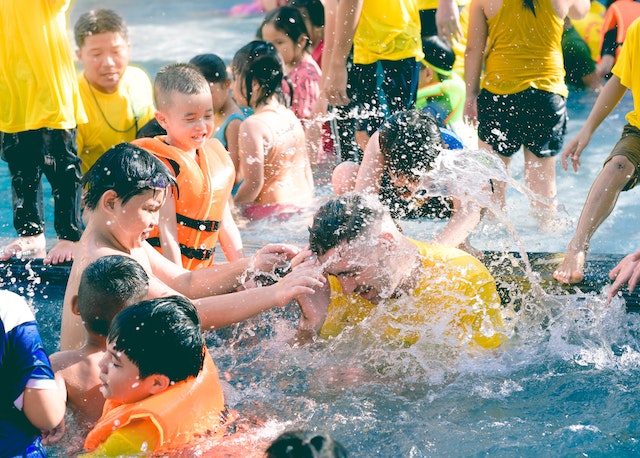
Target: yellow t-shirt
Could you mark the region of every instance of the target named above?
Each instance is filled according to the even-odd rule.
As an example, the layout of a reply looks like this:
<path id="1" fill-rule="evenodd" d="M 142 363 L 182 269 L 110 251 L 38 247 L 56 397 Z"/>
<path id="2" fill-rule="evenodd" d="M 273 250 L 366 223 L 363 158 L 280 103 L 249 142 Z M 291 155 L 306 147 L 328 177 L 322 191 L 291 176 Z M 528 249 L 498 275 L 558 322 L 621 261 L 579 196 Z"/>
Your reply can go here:
<path id="1" fill-rule="evenodd" d="M 591 53 L 591 57 L 594 62 L 597 62 L 600 57 L 601 45 L 601 32 L 604 20 L 604 16 L 606 11 L 606 7 L 598 1 L 592 1 L 589 13 L 583 19 L 572 19 L 571 21 L 572 25 L 589 46 Z"/>
<path id="2" fill-rule="evenodd" d="M 331 299 L 327 315 L 319 336 L 325 338 L 336 336 L 349 326 L 354 326 L 367 319 L 367 327 L 387 340 L 405 345 L 412 345 L 420 339 L 420 327 L 425 323 L 442 323 L 448 335 L 455 335 L 460 342 L 468 342 L 484 348 L 496 348 L 506 339 L 500 332 L 502 321 L 501 304 L 493 277 L 482 263 L 470 254 L 455 248 L 439 245 L 431 245 L 412 240 L 417 247 L 422 258 L 422 277 L 408 300 L 388 300 L 382 305 L 382 309 L 356 294 L 344 295 L 336 277 L 330 276 Z"/>
<path id="3" fill-rule="evenodd" d="M 371 64 L 381 60 L 389 60 L 396 61 L 412 57 L 420 61 L 424 56 L 422 50 L 420 17 L 415 0 L 364 0 L 364 2 L 353 41 L 354 53 L 354 64 Z"/>
<path id="4" fill-rule="evenodd" d="M 564 25 L 564 19 L 557 16 L 552 5 L 552 0 L 541 0 L 535 3 L 535 15 L 523 6 L 522 0 L 503 0 L 500 10 L 488 20 L 488 40 L 485 55 L 485 72 L 482 87 L 496 94 L 515 94 L 531 87 L 568 97 L 568 90 L 564 80 L 565 73 L 561 42 Z"/>
<path id="5" fill-rule="evenodd" d="M 87 122 L 79 95 L 76 73 L 68 40 L 66 25 L 66 14 L 71 0 L 14 0 L 1 2 L 0 11 L 0 85 L 0 132 L 13 133 L 43 128 L 62 129 L 70 129 L 81 123 Z"/>
<path id="6" fill-rule="evenodd" d="M 630 89 L 633 95 L 634 109 L 626 115 L 626 120 L 636 128 L 640 128 L 640 18 L 637 18 L 629 27 L 627 31 L 625 40 L 615 65 L 612 70 L 612 73 L 620 78 L 621 84 Z"/>
<path id="7" fill-rule="evenodd" d="M 111 147 L 119 143 L 133 141 L 136 137 L 137 131 L 149 121 L 154 118 L 154 110 L 152 83 L 146 73 L 140 68 L 129 66 L 125 71 L 116 92 L 109 94 L 101 92 L 89 84 L 83 72 L 79 77 L 80 92 L 88 117 L 88 123 L 78 127 L 78 154 L 82 161 L 82 172 L 86 173 L 101 155 Z"/>

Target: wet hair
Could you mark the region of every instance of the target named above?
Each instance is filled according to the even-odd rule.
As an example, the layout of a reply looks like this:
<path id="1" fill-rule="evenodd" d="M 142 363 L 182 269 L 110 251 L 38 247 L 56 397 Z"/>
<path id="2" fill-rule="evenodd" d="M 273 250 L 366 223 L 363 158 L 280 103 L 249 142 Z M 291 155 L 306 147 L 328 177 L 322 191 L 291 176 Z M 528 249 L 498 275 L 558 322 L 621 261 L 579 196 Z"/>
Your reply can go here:
<path id="1" fill-rule="evenodd" d="M 396 112 L 385 120 L 379 130 L 379 143 L 388 170 L 396 175 L 411 178 L 418 178 L 419 172 L 431 170 L 434 161 L 444 147 L 441 133 L 436 119 L 428 111 L 412 109 Z"/>
<path id="2" fill-rule="evenodd" d="M 206 93 L 210 94 L 209 83 L 199 68 L 193 65 L 184 63 L 177 63 L 167 65 L 161 68 L 156 75 L 154 83 L 154 98 L 156 106 L 159 110 L 171 103 L 171 97 L 173 92 L 188 95 L 193 95 Z"/>
<path id="3" fill-rule="evenodd" d="M 258 106 L 264 103 L 273 95 L 277 95 L 280 102 L 284 104 L 284 96 L 282 90 L 282 83 L 284 75 L 283 62 L 281 57 L 274 46 L 267 42 L 259 40 L 253 40 L 235 53 L 231 66 L 235 77 L 240 79 L 244 83 L 243 94 L 249 106 Z M 260 90 L 256 95 L 252 105 L 252 84 L 254 80 L 259 84 Z"/>
<path id="4" fill-rule="evenodd" d="M 290 0 L 288 4 L 289 6 L 305 11 L 312 25 L 316 27 L 323 27 L 325 24 L 325 14 L 324 7 L 323 3 L 319 0 Z"/>
<path id="5" fill-rule="evenodd" d="M 115 316 L 109 330 L 108 341 L 114 344 L 114 349 L 125 354 L 138 368 L 141 379 L 154 374 L 167 376 L 173 382 L 179 382 L 191 376 L 197 376 L 203 366 L 205 351 L 205 344 L 196 308 L 186 297 L 176 295 L 142 301 L 124 309 Z"/>
<path id="6" fill-rule="evenodd" d="M 353 192 L 349 192 L 325 202 L 316 212 L 313 218 L 312 225 L 309 229 L 309 245 L 312 252 L 319 256 L 340 245 L 368 235 L 381 227 L 384 220 L 389 214 L 385 207 L 372 196 L 366 196 Z"/>
<path id="7" fill-rule="evenodd" d="M 262 33 L 262 29 L 267 24 L 272 24 L 275 29 L 283 33 L 287 36 L 296 44 L 302 35 L 306 37 L 304 49 L 308 49 L 311 43 L 302 14 L 298 9 L 290 6 L 283 6 L 271 10 L 265 17 L 258 30 L 257 37 L 263 40 Z"/>
<path id="8" fill-rule="evenodd" d="M 530 10 L 534 15 L 535 17 L 536 13 L 535 10 L 535 6 L 537 2 L 537 0 L 523 0 L 523 5 L 525 8 L 526 9 Z"/>
<path id="9" fill-rule="evenodd" d="M 78 289 L 78 306 L 81 318 L 87 330 L 91 333 L 106 337 L 113 317 L 124 308 L 146 298 L 148 291 L 149 281 L 147 273 L 141 265 L 131 257 L 119 255 L 110 255 L 99 258 L 87 266 L 82 273 Z"/>
<path id="10" fill-rule="evenodd" d="M 424 55 L 424 62 L 428 63 L 435 72 L 442 78 L 449 79 L 455 60 L 455 55 L 450 45 L 437 35 L 422 37 L 422 47 Z"/>
<path id="11" fill-rule="evenodd" d="M 128 33 L 127 26 L 123 18 L 113 10 L 109 9 L 95 9 L 82 14 L 75 23 L 74 30 L 74 36 L 77 47 L 82 47 L 87 37 L 93 35 L 104 33 L 113 32 L 120 34 L 124 39 L 128 41 Z"/>
<path id="12" fill-rule="evenodd" d="M 348 451 L 339 443 L 326 434 L 317 433 L 306 431 L 289 431 L 283 433 L 274 440 L 266 450 L 265 458 L 344 458 L 348 457 Z"/>
<path id="13" fill-rule="evenodd" d="M 148 151 L 135 145 L 126 142 L 118 144 L 106 151 L 83 177 L 81 183 L 85 191 L 83 202 L 88 209 L 94 210 L 105 191 L 113 190 L 124 204 L 130 199 L 147 191 L 170 188 L 177 188 L 177 184 L 174 176 L 165 164 Z"/>
<path id="14" fill-rule="evenodd" d="M 189 64 L 193 66 L 199 70 L 208 82 L 213 83 L 222 83 L 229 79 L 225 62 L 218 55 L 209 53 L 207 54 L 200 54 L 195 56 L 189 60 Z"/>

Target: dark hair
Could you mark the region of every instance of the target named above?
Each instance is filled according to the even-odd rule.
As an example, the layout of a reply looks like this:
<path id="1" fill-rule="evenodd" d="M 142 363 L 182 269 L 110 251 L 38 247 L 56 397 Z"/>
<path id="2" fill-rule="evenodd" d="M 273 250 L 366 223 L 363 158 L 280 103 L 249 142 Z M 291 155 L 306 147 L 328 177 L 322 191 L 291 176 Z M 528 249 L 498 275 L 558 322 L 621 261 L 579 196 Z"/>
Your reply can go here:
<path id="1" fill-rule="evenodd" d="M 379 143 L 388 170 L 396 175 L 404 176 L 408 178 L 414 178 L 421 171 L 431 170 L 434 161 L 444 147 L 441 133 L 436 119 L 428 111 L 412 109 L 396 112 L 385 120 L 379 130 Z"/>
<path id="2" fill-rule="evenodd" d="M 173 382 L 179 382 L 191 376 L 197 376 L 203 366 L 205 351 L 205 345 L 196 308 L 189 300 L 182 296 L 175 295 L 143 301 L 124 309 L 113 318 L 107 340 L 114 344 L 114 349 L 123 353 L 138 367 L 141 379 L 153 374 L 165 375 Z"/>
<path id="3" fill-rule="evenodd" d="M 190 64 L 182 63 L 174 63 L 162 67 L 156 75 L 154 82 L 154 98 L 156 106 L 159 109 L 169 103 L 172 92 L 176 92 L 189 95 L 211 93 L 208 82 L 201 71 L 197 67 Z"/>
<path id="4" fill-rule="evenodd" d="M 323 3 L 319 0 L 289 0 L 288 6 L 296 8 L 300 10 L 304 10 L 309 18 L 310 22 L 317 27 L 323 27 L 325 24 L 325 14 L 324 7 Z"/>
<path id="5" fill-rule="evenodd" d="M 167 166 L 152 154 L 144 149 L 132 144 L 124 142 L 114 146 L 101 155 L 91 168 L 83 177 L 81 182 L 85 190 L 83 201 L 86 207 L 92 210 L 95 209 L 102 195 L 109 190 L 115 191 L 117 196 L 121 199 L 123 204 L 135 196 L 150 190 L 172 188 L 177 186 L 175 178 Z"/>
<path id="6" fill-rule="evenodd" d="M 78 289 L 78 306 L 80 314 L 86 328 L 92 333 L 106 337 L 113 317 L 124 308 L 146 298 L 148 291 L 149 281 L 147 273 L 141 265 L 131 257 L 119 255 L 110 255 L 99 258 L 87 266 L 82 273 Z"/>
<path id="7" fill-rule="evenodd" d="M 128 33 L 126 24 L 123 18 L 114 11 L 110 9 L 98 9 L 91 10 L 81 15 L 76 22 L 74 28 L 74 35 L 75 41 L 78 47 L 82 47 L 87 37 L 92 35 L 110 32 L 114 32 L 118 33 L 126 40 L 128 40 Z"/>
<path id="8" fill-rule="evenodd" d="M 309 33 L 304 22 L 303 16 L 299 10 L 290 6 L 283 6 L 274 9 L 267 14 L 264 19 L 258 30 L 258 38 L 263 39 L 262 32 L 263 27 L 267 24 L 272 24 L 275 29 L 285 34 L 296 44 L 301 35 L 306 36 L 304 49 L 308 49 L 310 45 Z"/>
<path id="9" fill-rule="evenodd" d="M 523 7 L 524 5 L 525 9 L 529 9 L 534 15 L 535 17 L 536 13 L 535 10 L 535 6 L 537 2 L 537 0 L 523 0 Z"/>
<path id="10" fill-rule="evenodd" d="M 344 458 L 348 457 L 348 452 L 340 443 L 334 440 L 328 434 L 315 433 L 307 431 L 291 431 L 283 433 L 274 440 L 266 450 L 265 458 Z"/>
<path id="11" fill-rule="evenodd" d="M 189 64 L 193 66 L 199 70 L 208 82 L 213 83 L 220 83 L 229 79 L 227 72 L 226 64 L 224 62 L 220 57 L 215 54 L 207 53 L 209 54 L 200 54 L 195 56 L 189 60 Z"/>
<path id="12" fill-rule="evenodd" d="M 378 201 L 374 201 L 373 197 L 366 197 L 357 193 L 349 192 L 325 202 L 314 214 L 312 225 L 309 229 L 309 246 L 313 253 L 320 256 L 344 242 L 349 242 L 366 234 L 368 230 L 373 228 L 376 223 L 381 222 L 386 213 L 385 209 Z"/>
<path id="13" fill-rule="evenodd" d="M 455 55 L 450 45 L 437 35 L 422 37 L 422 48 L 425 56 L 424 59 L 441 77 L 449 76 L 455 62 Z"/>
<path id="14" fill-rule="evenodd" d="M 273 45 L 267 42 L 259 40 L 253 40 L 235 53 L 232 63 L 232 68 L 235 77 L 240 78 L 244 84 L 243 91 L 248 105 L 251 106 L 252 92 L 252 84 L 254 80 L 259 84 L 261 89 L 255 100 L 254 105 L 258 106 L 266 101 L 272 95 L 276 94 L 281 102 L 284 103 L 284 98 L 282 90 L 282 81 L 284 76 L 283 63 L 281 57 Z"/>

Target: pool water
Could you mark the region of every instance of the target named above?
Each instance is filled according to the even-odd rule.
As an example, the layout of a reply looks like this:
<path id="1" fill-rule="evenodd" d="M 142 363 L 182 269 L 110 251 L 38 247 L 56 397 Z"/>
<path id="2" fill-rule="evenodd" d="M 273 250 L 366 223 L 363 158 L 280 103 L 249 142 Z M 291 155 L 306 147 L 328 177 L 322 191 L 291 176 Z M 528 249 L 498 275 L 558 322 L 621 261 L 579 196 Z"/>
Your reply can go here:
<path id="1" fill-rule="evenodd" d="M 357 457 L 526 456 L 637 456 L 640 452 L 638 389 L 640 377 L 640 314 L 628 312 L 621 298 L 605 305 L 603 294 L 594 293 L 559 296 L 539 290 L 528 296 L 522 307 L 508 306 L 510 339 L 499 351 L 477 355 L 438 345 L 426 339 L 408 349 L 390 349 L 349 331 L 330 341 L 292 347 L 298 310 L 295 305 L 263 314 L 247 322 L 208 335 L 208 344 L 221 374 L 229 384 L 228 403 L 247 420 L 246 431 L 227 438 L 224 450 L 213 444 L 199 444 L 192 454 L 199 456 L 260 456 L 266 444 L 283 430 L 297 428 L 327 431 Z M 234 3 L 222 0 L 159 1 L 113 1 L 109 5 L 122 13 L 129 22 L 134 60 L 152 75 L 164 63 L 187 59 L 201 52 L 216 52 L 228 61 L 239 47 L 251 39 L 260 21 L 260 17 L 232 18 L 218 12 Z M 529 213 L 527 197 L 514 188 L 508 191 L 507 215 L 486 219 L 471 236 L 473 246 L 486 250 L 563 251 L 573 232 L 588 189 L 621 131 L 625 115 L 633 106 L 629 93 L 598 130 L 583 157 L 583 165 L 578 174 L 557 169 L 561 220 L 555 232 L 542 233 Z M 34 263 L 4 278 L 4 286 L 23 293 L 32 300 L 48 349 L 56 349 L 63 279 L 42 277 Z M 622 194 L 614 211 L 592 239 L 591 252 L 624 254 L 640 246 L 640 233 L 629 228 L 638 227 L 635 190 Z M 266 220 L 243 227 L 241 235 L 249 253 L 269 242 L 305 243 L 312 210 L 282 222 Z M 575 93 L 569 98 L 569 139 L 579 130 L 596 98 L 592 93 Z M 7 167 L 1 166 L 0 236 L 7 239 L 13 236 Z M 400 222 L 407 235 L 428 241 L 445 223 L 425 220 Z M 70 23 L 84 10 L 103 4 L 96 0 L 75 1 Z M 522 157 L 518 154 L 512 165 L 513 178 L 522 182 Z M 318 203 L 330 195 L 325 176 L 317 192 Z M 51 214 L 50 191 L 45 183 L 47 215 Z M 51 456 L 66 456 L 65 449 L 51 448 Z"/>

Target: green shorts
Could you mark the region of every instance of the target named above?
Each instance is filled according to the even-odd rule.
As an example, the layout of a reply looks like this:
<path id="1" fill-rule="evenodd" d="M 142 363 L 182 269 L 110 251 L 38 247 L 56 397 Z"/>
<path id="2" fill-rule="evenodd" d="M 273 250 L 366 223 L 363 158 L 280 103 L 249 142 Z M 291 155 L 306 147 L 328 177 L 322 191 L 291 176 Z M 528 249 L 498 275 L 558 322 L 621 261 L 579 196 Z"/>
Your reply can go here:
<path id="1" fill-rule="evenodd" d="M 606 165 L 614 156 L 624 156 L 631 162 L 635 169 L 633 175 L 623 190 L 626 191 L 633 188 L 637 184 L 638 178 L 638 171 L 640 167 L 640 129 L 637 128 L 627 123 L 624 128 L 620 139 L 616 144 L 604 164 Z"/>

